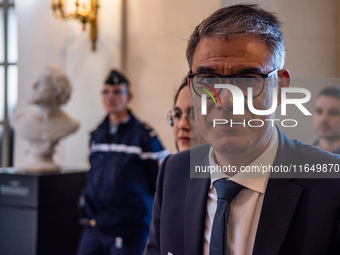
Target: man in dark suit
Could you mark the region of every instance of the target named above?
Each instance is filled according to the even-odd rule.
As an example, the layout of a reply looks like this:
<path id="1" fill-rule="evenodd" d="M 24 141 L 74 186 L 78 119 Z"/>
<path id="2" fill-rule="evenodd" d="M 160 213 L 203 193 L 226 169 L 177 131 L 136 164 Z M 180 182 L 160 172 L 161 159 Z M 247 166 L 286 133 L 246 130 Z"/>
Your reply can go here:
<path id="1" fill-rule="evenodd" d="M 269 255 L 276 254 L 340 254 L 340 173 L 340 157 L 288 138 L 274 125 L 275 113 L 269 110 L 273 104 L 281 104 L 281 90 L 290 86 L 290 73 L 283 68 L 285 56 L 284 39 L 277 17 L 255 5 L 235 5 L 218 10 L 197 26 L 189 40 L 187 51 L 187 57 L 190 69 L 189 78 L 196 123 L 207 144 L 192 148 L 169 157 L 163 162 L 159 173 L 149 238 L 144 254 L 178 255 L 247 254 Z M 226 198 L 221 193 L 228 193 L 226 186 L 238 186 L 232 197 Z M 232 84 L 231 89 L 221 88 L 215 84 Z M 244 96 L 244 108 L 238 103 L 240 94 Z M 222 203 L 226 208 L 220 218 Z M 263 114 L 266 110 L 266 115 L 254 114 L 257 110 Z M 221 229 L 217 224 L 224 224 Z"/>

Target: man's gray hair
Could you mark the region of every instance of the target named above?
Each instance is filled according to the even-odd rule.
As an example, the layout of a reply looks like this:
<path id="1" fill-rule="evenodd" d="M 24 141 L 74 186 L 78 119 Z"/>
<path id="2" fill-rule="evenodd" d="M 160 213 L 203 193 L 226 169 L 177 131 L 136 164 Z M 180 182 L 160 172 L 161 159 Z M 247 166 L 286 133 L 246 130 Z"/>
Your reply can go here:
<path id="1" fill-rule="evenodd" d="M 216 37 L 227 41 L 231 36 L 240 35 L 251 35 L 264 41 L 268 44 L 272 54 L 272 60 L 275 68 L 283 68 L 285 60 L 285 52 L 284 37 L 280 27 L 281 24 L 275 14 L 271 13 L 260 8 L 255 4 L 245 4 L 241 5 L 235 5 L 219 9 L 204 20 L 195 28 L 188 42 L 186 55 L 190 70 L 192 67 L 193 55 L 200 40 L 204 37 Z"/>

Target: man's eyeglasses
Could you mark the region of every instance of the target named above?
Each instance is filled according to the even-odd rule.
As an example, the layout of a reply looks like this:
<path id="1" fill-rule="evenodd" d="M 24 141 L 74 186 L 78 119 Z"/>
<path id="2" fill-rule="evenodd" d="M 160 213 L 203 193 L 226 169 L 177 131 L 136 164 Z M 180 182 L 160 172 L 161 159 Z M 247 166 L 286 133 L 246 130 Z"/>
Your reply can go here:
<path id="1" fill-rule="evenodd" d="M 119 96 L 124 94 L 128 94 L 128 91 L 126 90 L 122 90 L 116 89 L 118 90 L 113 90 L 103 89 L 102 91 L 102 95 L 106 95 L 104 96 L 112 94 L 116 96 Z"/>
<path id="2" fill-rule="evenodd" d="M 215 84 L 231 84 L 236 86 L 240 88 L 247 99 L 247 94 L 248 88 L 252 88 L 253 98 L 258 97 L 262 92 L 264 88 L 265 82 L 268 77 L 272 76 L 277 73 L 279 69 L 277 68 L 267 74 L 257 73 L 248 72 L 240 73 L 233 75 L 221 75 L 216 73 L 210 72 L 200 72 L 187 75 L 195 92 L 198 96 L 202 96 L 202 94 L 206 94 L 206 92 L 211 86 L 213 89 Z M 219 95 L 222 89 L 222 88 L 216 90 Z"/>
<path id="3" fill-rule="evenodd" d="M 174 110 L 170 110 L 167 115 L 167 120 L 170 126 L 172 126 L 174 125 L 174 121 L 179 121 L 183 116 L 183 112 L 181 110 L 177 109 L 172 109 Z M 184 116 L 186 117 L 188 122 L 192 120 L 194 120 L 194 111 L 193 109 L 189 109 L 191 110 Z M 189 116 L 189 120 L 188 118 Z"/>

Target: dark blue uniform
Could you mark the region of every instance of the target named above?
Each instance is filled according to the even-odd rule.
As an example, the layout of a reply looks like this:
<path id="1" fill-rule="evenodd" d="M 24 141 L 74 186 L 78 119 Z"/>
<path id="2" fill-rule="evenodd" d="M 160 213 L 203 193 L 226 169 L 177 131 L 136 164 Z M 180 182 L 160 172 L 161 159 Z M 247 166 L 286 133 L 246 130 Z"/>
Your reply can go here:
<path id="1" fill-rule="evenodd" d="M 139 121 L 130 113 L 130 118 L 124 123 L 119 124 L 114 134 L 110 134 L 110 125 L 108 115 L 105 119 L 91 135 L 90 146 L 90 158 L 91 168 L 88 174 L 88 179 L 85 194 L 85 203 L 86 213 L 90 224 L 85 229 L 78 254 L 141 254 L 147 237 L 152 214 L 152 208 L 159 163 L 168 153 L 163 147 L 152 129 Z M 111 242 L 112 249 L 117 252 L 87 253 L 85 251 L 96 245 L 98 235 L 103 237 L 101 242 Z M 90 245 L 95 239 L 96 241 Z"/>

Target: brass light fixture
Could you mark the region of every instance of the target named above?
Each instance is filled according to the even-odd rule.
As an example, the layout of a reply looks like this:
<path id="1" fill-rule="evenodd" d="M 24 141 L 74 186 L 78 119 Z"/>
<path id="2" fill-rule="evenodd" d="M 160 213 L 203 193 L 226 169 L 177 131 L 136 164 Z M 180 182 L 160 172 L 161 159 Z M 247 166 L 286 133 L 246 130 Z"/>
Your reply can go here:
<path id="1" fill-rule="evenodd" d="M 65 5 L 64 0 L 52 0 L 52 8 L 54 16 L 61 19 L 65 20 L 70 19 L 75 19 L 81 22 L 83 26 L 84 31 L 88 22 L 90 26 L 90 39 L 92 43 L 92 51 L 95 51 L 96 47 L 97 33 L 97 12 L 99 7 L 98 2 L 100 0 L 89 0 L 91 6 L 87 6 L 84 3 L 80 4 L 78 0 L 75 0 L 75 13 L 65 14 Z"/>

